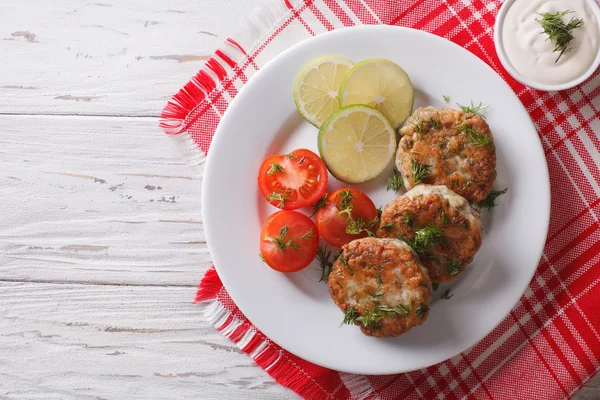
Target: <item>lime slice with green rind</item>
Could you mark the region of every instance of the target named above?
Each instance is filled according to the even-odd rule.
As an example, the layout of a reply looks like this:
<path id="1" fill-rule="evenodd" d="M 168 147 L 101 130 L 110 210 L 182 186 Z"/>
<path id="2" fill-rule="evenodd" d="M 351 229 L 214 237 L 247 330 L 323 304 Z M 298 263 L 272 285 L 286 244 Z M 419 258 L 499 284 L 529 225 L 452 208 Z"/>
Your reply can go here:
<path id="1" fill-rule="evenodd" d="M 298 76 L 294 90 L 294 100 L 300 114 L 309 122 L 319 128 L 327 118 L 340 107 L 338 96 L 339 90 L 343 80 L 347 73 L 353 65 L 351 61 L 342 57 L 332 56 L 320 58 L 305 66 Z"/>
<path id="2" fill-rule="evenodd" d="M 398 128 L 408 117 L 412 112 L 414 101 L 414 90 L 408 74 L 398 65 L 387 59 L 371 59 L 356 64 L 347 74 L 342 83 L 339 94 L 341 107 L 356 104 L 368 105 L 377 109 L 385 115 L 394 128 Z"/>
<path id="3" fill-rule="evenodd" d="M 318 140 L 319 153 L 331 174 L 339 180 L 349 184 L 358 184 L 374 179 L 382 174 L 393 159 L 396 149 L 396 135 L 392 126 L 383 114 L 372 107 L 361 105 L 354 105 L 341 108 L 333 114 L 320 128 Z"/>

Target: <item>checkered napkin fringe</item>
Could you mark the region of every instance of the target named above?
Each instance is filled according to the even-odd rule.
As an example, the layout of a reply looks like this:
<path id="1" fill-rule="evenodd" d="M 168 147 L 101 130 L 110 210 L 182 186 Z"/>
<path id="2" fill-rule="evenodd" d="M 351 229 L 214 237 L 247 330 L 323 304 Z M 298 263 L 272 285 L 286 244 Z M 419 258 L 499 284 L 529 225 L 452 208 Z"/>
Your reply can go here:
<path id="1" fill-rule="evenodd" d="M 435 366 L 405 374 L 384 376 L 363 376 L 341 373 L 317 366 L 288 353 L 255 328 L 233 303 L 212 266 L 203 278 L 196 298 L 209 322 L 234 342 L 280 383 L 309 399 L 434 399 L 548 399 L 569 398 L 598 371 L 600 364 L 600 79 L 599 72 L 577 88 L 555 93 L 543 93 L 524 87 L 509 76 L 500 64 L 493 46 L 492 30 L 501 1 L 463 0 L 294 0 L 265 0 L 241 31 L 229 38 L 197 74 L 171 100 L 162 113 L 161 126 L 176 139 L 185 158 L 200 171 L 217 125 L 228 105 L 252 75 L 284 49 L 316 34 L 343 27 L 364 24 L 388 24 L 417 28 L 446 38 L 466 48 L 494 68 L 509 84 L 525 106 L 535 124 L 543 145 L 551 177 L 552 215 L 547 241 L 539 267 L 528 289 L 508 317 L 482 341 L 467 351 Z"/>

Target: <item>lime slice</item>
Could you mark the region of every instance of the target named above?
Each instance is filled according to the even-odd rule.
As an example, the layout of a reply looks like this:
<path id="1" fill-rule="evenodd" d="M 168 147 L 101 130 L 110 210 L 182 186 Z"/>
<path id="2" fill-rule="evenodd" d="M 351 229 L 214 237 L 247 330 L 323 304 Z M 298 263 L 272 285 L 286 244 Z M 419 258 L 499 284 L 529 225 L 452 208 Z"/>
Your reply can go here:
<path id="1" fill-rule="evenodd" d="M 294 90 L 294 99 L 299 113 L 309 122 L 319 128 L 325 120 L 335 111 L 339 109 L 338 95 L 341 84 L 344 77 L 353 65 L 351 61 L 341 57 L 329 56 L 317 59 L 306 66 L 300 73 L 297 79 Z"/>
<path id="2" fill-rule="evenodd" d="M 320 128 L 318 140 L 319 153 L 331 174 L 341 181 L 351 184 L 357 184 L 376 178 L 384 172 L 394 157 L 396 146 L 396 134 L 390 123 L 381 112 L 371 107 L 362 105 L 354 105 L 339 109 Z"/>
<path id="3" fill-rule="evenodd" d="M 340 92 L 340 98 L 341 106 L 356 104 L 368 105 L 377 109 L 385 115 L 394 128 L 400 127 L 412 112 L 414 101 L 414 92 L 412 84 L 408 75 L 400 66 L 386 59 L 373 59 L 358 63 L 350 70 L 344 79 Z"/>

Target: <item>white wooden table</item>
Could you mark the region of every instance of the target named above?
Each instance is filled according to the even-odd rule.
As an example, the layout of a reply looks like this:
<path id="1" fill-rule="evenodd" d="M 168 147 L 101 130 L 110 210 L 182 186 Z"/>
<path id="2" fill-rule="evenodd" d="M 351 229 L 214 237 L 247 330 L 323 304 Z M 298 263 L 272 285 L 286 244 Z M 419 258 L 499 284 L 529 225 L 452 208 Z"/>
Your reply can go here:
<path id="1" fill-rule="evenodd" d="M 276 399 L 295 398 L 294 394 L 277 384 L 240 351 L 203 321 L 196 307 L 191 304 L 198 281 L 210 263 L 203 234 L 199 199 L 200 183 L 158 127 L 158 116 L 167 99 L 195 73 L 228 33 L 235 29 L 252 7 L 255 0 L 1 0 L 0 15 L 0 398 L 14 399 Z M 600 378 L 594 379 L 576 399 L 600 399 Z"/>

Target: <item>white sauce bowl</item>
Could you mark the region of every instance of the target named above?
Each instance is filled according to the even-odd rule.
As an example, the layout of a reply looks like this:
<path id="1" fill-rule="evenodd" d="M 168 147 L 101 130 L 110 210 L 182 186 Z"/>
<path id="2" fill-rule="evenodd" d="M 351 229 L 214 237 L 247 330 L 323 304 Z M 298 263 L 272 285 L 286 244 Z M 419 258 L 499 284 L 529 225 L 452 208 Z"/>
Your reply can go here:
<path id="1" fill-rule="evenodd" d="M 521 83 L 531 88 L 543 91 L 558 91 L 572 88 L 580 84 L 589 78 L 600 66 L 600 50 L 597 54 L 595 60 L 588 70 L 578 77 L 568 82 L 560 84 L 552 85 L 537 82 L 529 78 L 524 76 L 515 69 L 509 60 L 504 49 L 502 34 L 503 25 L 508 11 L 510 7 L 516 0 L 506 0 L 501 7 L 498 13 L 494 28 L 494 43 L 499 58 L 502 64 L 512 77 Z M 596 17 L 596 21 L 600 21 L 600 7 L 595 0 L 586 0 Z"/>

